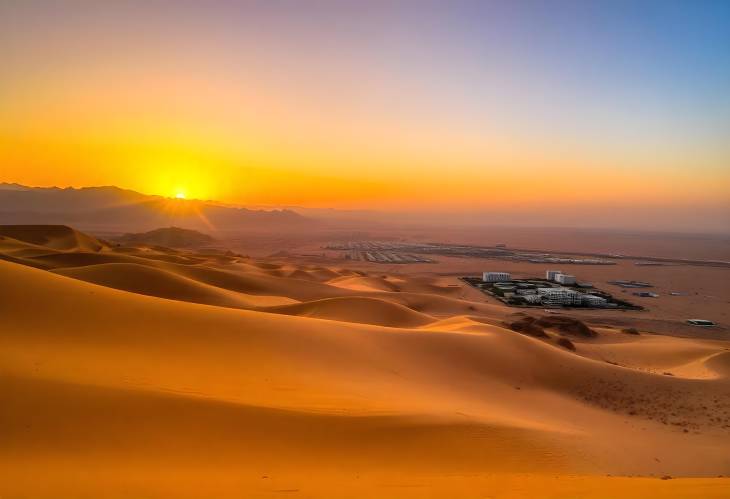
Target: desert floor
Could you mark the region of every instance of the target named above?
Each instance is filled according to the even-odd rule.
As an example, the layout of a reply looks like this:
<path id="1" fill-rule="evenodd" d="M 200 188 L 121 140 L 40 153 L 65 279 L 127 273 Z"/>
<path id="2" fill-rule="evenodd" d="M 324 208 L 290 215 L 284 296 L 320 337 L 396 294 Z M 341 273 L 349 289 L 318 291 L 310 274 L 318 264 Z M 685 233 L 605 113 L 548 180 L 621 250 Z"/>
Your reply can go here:
<path id="1" fill-rule="evenodd" d="M 539 276 L 545 267 L 496 261 L 455 259 L 430 265 L 388 267 L 341 262 L 330 256 L 245 257 L 235 253 L 200 253 L 157 247 L 118 247 L 62 226 L 33 226 L 0 234 L 0 386 L 0 498 L 199 497 L 730 497 L 730 459 L 730 342 L 727 336 L 728 270 L 702 267 L 581 267 L 574 272 L 604 288 L 607 278 L 649 279 L 660 290 L 690 291 L 689 296 L 657 298 L 645 312 L 591 312 L 552 314 L 503 306 L 458 283 L 457 275 L 492 269 Z M 682 323 L 688 313 L 711 315 L 721 326 L 700 333 Z M 514 325 L 530 316 L 537 320 L 541 334 L 520 334 Z M 629 326 L 640 328 L 639 335 L 622 332 Z"/>

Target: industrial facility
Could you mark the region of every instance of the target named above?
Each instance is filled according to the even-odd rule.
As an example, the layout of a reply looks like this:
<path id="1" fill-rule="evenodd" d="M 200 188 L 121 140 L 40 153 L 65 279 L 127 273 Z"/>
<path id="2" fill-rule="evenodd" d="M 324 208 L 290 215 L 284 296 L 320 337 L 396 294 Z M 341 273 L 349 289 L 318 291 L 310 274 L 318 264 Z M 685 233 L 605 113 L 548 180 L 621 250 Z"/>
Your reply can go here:
<path id="1" fill-rule="evenodd" d="M 540 278 L 514 279 L 508 272 L 490 271 L 483 272 L 481 279 L 477 277 L 463 277 L 463 281 L 488 295 L 497 299 L 510 306 L 555 308 L 559 307 L 601 309 L 626 309 L 639 310 L 643 308 L 613 297 L 608 293 L 594 288 L 586 284 L 578 283 L 576 277 L 569 274 L 565 274 L 558 270 L 548 270 L 544 279 Z"/>
<path id="2" fill-rule="evenodd" d="M 569 274 L 565 274 L 559 270 L 547 270 L 546 273 L 546 280 L 553 281 L 565 285 L 576 285 L 577 281 L 575 276 Z"/>

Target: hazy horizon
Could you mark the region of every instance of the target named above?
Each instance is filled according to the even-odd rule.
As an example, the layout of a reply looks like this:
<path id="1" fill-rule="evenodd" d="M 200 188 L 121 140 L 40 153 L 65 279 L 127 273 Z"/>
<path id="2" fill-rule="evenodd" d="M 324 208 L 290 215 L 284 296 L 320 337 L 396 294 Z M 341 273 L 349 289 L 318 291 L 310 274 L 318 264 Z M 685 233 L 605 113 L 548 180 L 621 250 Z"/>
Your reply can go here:
<path id="1" fill-rule="evenodd" d="M 223 202 L 215 199 L 202 199 L 192 198 L 185 201 L 198 201 L 250 209 L 271 210 L 291 209 L 307 216 L 314 216 L 356 222 L 387 222 L 391 224 L 408 224 L 428 226 L 448 225 L 453 226 L 508 227 L 521 228 L 566 229 L 615 231 L 635 231 L 641 233 L 668 233 L 725 236 L 730 236 L 730 226 L 724 218 L 720 217 L 711 219 L 717 223 L 698 226 L 692 223 L 698 212 L 687 213 L 687 218 L 679 223 L 675 218 L 670 225 L 649 224 L 652 215 L 660 215 L 651 211 L 640 216 L 636 213 L 630 213 L 633 207 L 623 207 L 623 212 L 618 215 L 615 211 L 608 215 L 594 212 L 590 223 L 581 218 L 571 217 L 570 210 L 559 212 L 552 212 L 547 215 L 533 212 L 528 209 L 453 212 L 392 210 L 375 207 L 356 209 L 329 207 L 308 207 L 289 204 L 260 205 L 256 204 Z M 24 185 L 18 182 L 5 182 L 0 178 L 0 189 L 4 184 L 36 189 L 90 189 L 111 187 L 135 192 L 146 195 L 167 197 L 171 199 L 175 197 L 137 191 L 114 185 L 78 186 L 61 186 L 57 185 L 39 186 Z"/>

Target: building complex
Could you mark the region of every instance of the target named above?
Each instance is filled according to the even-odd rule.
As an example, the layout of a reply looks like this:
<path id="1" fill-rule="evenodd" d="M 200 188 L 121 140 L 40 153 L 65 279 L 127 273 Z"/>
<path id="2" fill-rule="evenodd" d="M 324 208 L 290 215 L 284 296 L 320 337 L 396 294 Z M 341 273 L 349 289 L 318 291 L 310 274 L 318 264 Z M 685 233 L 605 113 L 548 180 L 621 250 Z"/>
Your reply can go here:
<path id="1" fill-rule="evenodd" d="M 491 271 L 483 272 L 481 279 L 476 277 L 465 277 L 461 279 L 466 283 L 497 299 L 511 306 L 538 307 L 559 307 L 603 309 L 642 309 L 632 304 L 615 298 L 608 293 L 596 289 L 589 285 L 578 283 L 575 276 L 563 273 L 557 270 L 548 270 L 544 278 L 515 279 L 508 272 Z"/>

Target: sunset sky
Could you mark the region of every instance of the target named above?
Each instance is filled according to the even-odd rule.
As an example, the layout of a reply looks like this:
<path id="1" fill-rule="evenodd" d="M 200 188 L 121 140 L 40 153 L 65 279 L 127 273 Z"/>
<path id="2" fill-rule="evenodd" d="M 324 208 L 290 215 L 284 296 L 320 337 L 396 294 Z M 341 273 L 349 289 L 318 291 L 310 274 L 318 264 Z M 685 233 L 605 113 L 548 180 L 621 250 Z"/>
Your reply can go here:
<path id="1" fill-rule="evenodd" d="M 487 1 L 126 1 L 113 2 L 4 0 L 0 5 L 0 180 L 40 186 L 116 185 L 148 193 L 214 199 L 242 204 L 439 211 L 580 210 L 607 215 L 618 209 L 645 209 L 668 221 L 690 211 L 716 229 L 730 212 L 730 1 L 607 1 L 603 2 Z"/>

